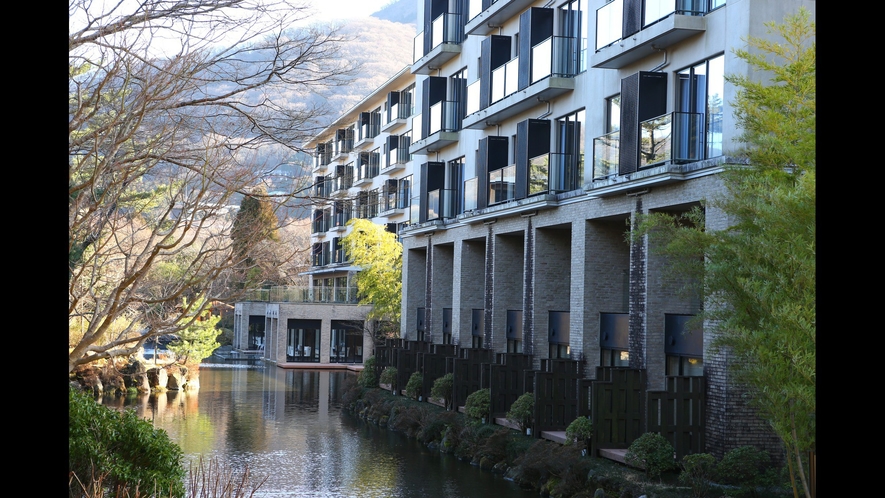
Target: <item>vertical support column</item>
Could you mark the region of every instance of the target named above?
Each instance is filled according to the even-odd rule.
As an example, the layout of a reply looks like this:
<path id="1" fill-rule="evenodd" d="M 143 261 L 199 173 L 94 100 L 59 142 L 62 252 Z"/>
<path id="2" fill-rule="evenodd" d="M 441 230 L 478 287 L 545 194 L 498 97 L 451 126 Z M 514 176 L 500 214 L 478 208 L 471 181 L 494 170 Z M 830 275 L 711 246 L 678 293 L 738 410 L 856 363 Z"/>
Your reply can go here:
<path id="1" fill-rule="evenodd" d="M 535 261 L 534 252 L 534 238 L 535 234 L 532 222 L 532 217 L 528 217 L 526 230 L 524 254 L 525 254 L 524 267 L 524 280 L 523 287 L 524 291 L 523 306 L 523 350 L 525 354 L 534 355 L 535 348 L 534 343 L 533 325 L 534 321 L 534 265 Z M 534 368 L 538 368 L 540 362 L 533 360 Z"/>
<path id="2" fill-rule="evenodd" d="M 632 241 L 630 248 L 629 316 L 629 367 L 640 369 L 645 368 L 645 331 L 646 309 L 646 250 L 647 236 L 640 241 Z M 631 231 L 635 230 L 638 222 L 638 218 L 643 212 L 642 197 L 637 197 L 634 211 L 631 215 Z"/>
<path id="3" fill-rule="evenodd" d="M 492 334 L 492 323 L 493 319 L 492 314 L 494 302 L 493 298 L 494 292 L 494 256 L 495 250 L 494 241 L 493 224 L 487 224 L 488 230 L 486 237 L 485 268 L 484 310 L 483 348 L 488 350 L 491 346 Z"/>
<path id="4" fill-rule="evenodd" d="M 425 272 L 426 276 L 425 299 L 425 341 L 433 343 L 432 333 L 433 329 L 432 326 L 433 278 L 433 257 L 432 234 L 426 236 L 427 239 L 426 268 Z"/>
<path id="5" fill-rule="evenodd" d="M 584 282 L 586 274 L 584 265 L 586 260 L 586 237 L 585 233 L 587 224 L 583 217 L 571 222 L 571 250 L 570 281 L 578 285 L 571 285 L 569 309 L 570 315 L 570 346 L 572 359 L 579 361 L 585 360 L 585 343 L 594 343 L 592 339 L 588 340 L 585 334 L 589 330 L 594 330 L 585 326 L 585 292 L 589 291 Z M 587 375 L 593 369 L 585 367 L 583 374 Z"/>

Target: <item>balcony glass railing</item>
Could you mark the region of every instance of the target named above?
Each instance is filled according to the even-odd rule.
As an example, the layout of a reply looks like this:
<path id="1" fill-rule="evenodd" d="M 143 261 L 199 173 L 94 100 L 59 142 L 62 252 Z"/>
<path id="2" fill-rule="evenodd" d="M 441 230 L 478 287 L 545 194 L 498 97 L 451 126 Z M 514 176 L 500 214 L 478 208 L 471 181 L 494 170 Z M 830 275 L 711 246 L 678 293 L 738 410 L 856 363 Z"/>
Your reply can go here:
<path id="1" fill-rule="evenodd" d="M 426 138 L 426 137 L 422 135 L 423 131 L 423 123 L 422 121 L 423 119 L 421 114 L 415 114 L 412 119 L 412 129 L 413 137 L 416 132 L 421 139 Z"/>
<path id="2" fill-rule="evenodd" d="M 352 304 L 358 304 L 358 290 L 355 286 L 343 287 L 317 287 L 311 288 L 303 286 L 275 286 L 268 289 L 253 289 L 246 292 L 244 301 L 271 302 L 334 302 Z"/>
<path id="3" fill-rule="evenodd" d="M 482 6 L 482 0 L 468 0 L 468 12 L 467 17 L 468 22 L 474 18 L 481 13 L 483 9 Z"/>
<path id="4" fill-rule="evenodd" d="M 464 181 L 464 188 L 462 206 L 461 212 L 473 210 L 477 209 L 478 178 L 475 177 L 468 180 Z"/>
<path id="5" fill-rule="evenodd" d="M 571 190 L 578 174 L 577 166 L 573 164 L 572 155 L 561 153 L 547 153 L 529 160 L 529 195 L 560 192 Z"/>
<path id="6" fill-rule="evenodd" d="M 346 174 L 333 178 L 333 184 L 332 191 L 346 190 L 352 187 L 353 181 L 353 174 Z"/>
<path id="7" fill-rule="evenodd" d="M 504 202 L 515 198 L 516 174 L 516 165 L 514 164 L 488 173 L 489 179 L 489 205 Z"/>
<path id="8" fill-rule="evenodd" d="M 596 50 L 599 50 L 612 44 L 621 39 L 622 34 L 623 4 L 623 0 L 613 0 L 613 1 L 596 10 Z"/>
<path id="9" fill-rule="evenodd" d="M 639 156 L 639 167 L 641 168 L 667 161 L 671 159 L 672 147 L 672 114 L 666 114 L 640 123 Z"/>
<path id="10" fill-rule="evenodd" d="M 644 28 L 674 13 L 685 15 L 702 15 L 706 12 L 705 8 L 706 0 L 645 0 L 643 8 L 644 15 L 642 27 Z"/>
<path id="11" fill-rule="evenodd" d="M 427 213 L 427 220 L 430 221 L 440 219 L 452 218 L 455 214 L 454 207 L 454 200 L 456 192 L 451 189 L 436 189 L 428 192 Z"/>
<path id="12" fill-rule="evenodd" d="M 419 215 L 421 210 L 419 208 L 420 198 L 417 196 L 410 198 L 409 212 L 410 214 L 410 224 L 418 224 L 420 219 Z"/>
<path id="13" fill-rule="evenodd" d="M 675 13 L 682 15 L 703 15 L 707 12 L 706 8 L 707 0 L 645 0 L 642 7 L 643 17 L 641 30 Z M 624 0 L 614 0 L 597 10 L 596 25 L 596 51 L 604 48 L 620 40 L 622 36 L 622 21 L 624 14 Z"/>
<path id="14" fill-rule="evenodd" d="M 456 101 L 441 101 L 429 107 L 429 129 L 428 136 L 443 131 L 447 132 L 452 131 L 457 131 L 460 127 L 459 113 L 460 103 Z"/>
<path id="15" fill-rule="evenodd" d="M 491 102 L 494 103 L 508 96 L 517 91 L 518 87 L 518 76 L 519 56 L 512 59 L 508 62 L 492 71 L 491 82 Z"/>
<path id="16" fill-rule="evenodd" d="M 619 168 L 619 152 L 620 144 L 619 140 L 620 132 L 616 131 L 593 139 L 593 155 L 594 159 L 593 168 L 593 180 L 604 179 L 617 173 Z"/>
<path id="17" fill-rule="evenodd" d="M 454 43 L 459 44 L 462 40 L 462 31 L 460 21 L 461 15 L 457 13 L 445 13 L 438 16 L 431 24 L 431 50 L 444 43 Z"/>
<path id="18" fill-rule="evenodd" d="M 413 43 L 413 63 L 414 63 L 421 59 L 424 55 L 424 32 L 422 31 L 414 38 Z"/>
<path id="19" fill-rule="evenodd" d="M 467 86 L 466 90 L 465 111 L 465 115 L 469 115 L 480 110 L 480 88 L 481 80 L 478 79 Z"/>
<path id="20" fill-rule="evenodd" d="M 577 40 L 573 37 L 552 36 L 532 47 L 531 74 L 531 84 L 551 76 L 568 77 L 576 75 L 577 70 Z"/>

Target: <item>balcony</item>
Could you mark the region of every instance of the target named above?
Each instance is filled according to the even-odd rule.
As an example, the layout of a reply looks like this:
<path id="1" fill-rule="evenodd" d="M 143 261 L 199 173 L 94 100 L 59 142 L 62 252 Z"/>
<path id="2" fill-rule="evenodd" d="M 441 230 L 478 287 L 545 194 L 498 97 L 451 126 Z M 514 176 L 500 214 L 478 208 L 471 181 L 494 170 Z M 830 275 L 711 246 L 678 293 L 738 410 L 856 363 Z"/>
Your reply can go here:
<path id="1" fill-rule="evenodd" d="M 645 0 L 642 6 L 643 18 L 639 32 L 623 37 L 622 21 L 625 16 L 636 17 L 638 13 L 625 12 L 632 4 L 625 4 L 623 0 L 615 0 L 597 10 L 596 23 L 596 52 L 591 57 L 591 67 L 619 69 L 651 55 L 658 53 L 659 49 L 665 48 L 705 31 L 706 27 L 705 8 L 706 2 L 702 0 Z"/>
<path id="2" fill-rule="evenodd" d="M 423 154 L 437 151 L 458 141 L 460 126 L 460 102 L 454 101 L 441 101 L 430 106 L 428 120 L 428 135 L 424 138 L 413 143 L 409 147 L 409 154 Z M 420 130 L 422 118 L 420 114 L 413 119 L 413 130 Z"/>
<path id="3" fill-rule="evenodd" d="M 374 177 L 378 176 L 380 166 L 379 162 L 380 156 L 377 152 L 365 153 L 360 153 L 359 161 L 357 167 L 357 178 L 353 185 L 354 186 L 361 186 L 371 184 Z"/>
<path id="4" fill-rule="evenodd" d="M 528 196 L 549 193 L 556 193 L 574 190 L 571 185 L 576 183 L 577 178 L 580 178 L 581 173 L 576 166 L 572 164 L 572 155 L 560 153 L 548 153 L 536 157 L 529 160 Z"/>
<path id="5" fill-rule="evenodd" d="M 427 199 L 427 222 L 431 221 L 451 218 L 455 217 L 455 207 L 454 200 L 458 191 L 451 189 L 436 189 L 428 192 Z"/>
<path id="6" fill-rule="evenodd" d="M 405 125 L 411 114 L 411 105 L 401 103 L 391 104 L 388 110 L 387 117 L 387 121 L 381 125 L 380 131 L 387 132 L 400 125 Z"/>
<path id="7" fill-rule="evenodd" d="M 639 170 L 628 175 L 619 175 L 620 155 L 620 132 L 614 132 L 595 138 L 593 149 L 594 158 L 593 173 L 590 189 L 592 195 L 603 196 L 653 184 L 663 184 L 681 181 L 716 172 L 725 158 L 704 159 L 706 140 L 704 114 L 674 112 L 641 122 L 639 132 L 639 143 L 635 152 L 638 156 Z"/>
<path id="8" fill-rule="evenodd" d="M 414 39 L 413 64 L 411 70 L 413 74 L 430 75 L 444 64 L 460 54 L 463 37 L 461 29 L 460 14 L 456 13 L 443 13 L 432 22 L 430 49 L 426 54 L 423 49 L 425 33 L 421 32 Z"/>
<path id="9" fill-rule="evenodd" d="M 488 173 L 488 181 L 489 189 L 488 202 L 489 206 L 515 199 L 516 183 L 516 165 L 513 164 L 508 166 Z"/>
<path id="10" fill-rule="evenodd" d="M 531 52 L 531 80 L 529 86 L 522 90 L 518 90 L 519 57 L 515 57 L 492 72 L 491 79 L 491 104 L 487 108 L 472 112 L 463 119 L 462 127 L 470 129 L 483 129 L 497 124 L 539 105 L 540 101 L 549 101 L 574 89 L 578 55 L 576 38 L 572 37 L 553 36 L 535 45 Z M 468 88 L 468 98 L 472 96 Z"/>
<path id="11" fill-rule="evenodd" d="M 335 197 L 339 197 L 347 195 L 348 191 L 353 185 L 353 174 L 346 174 L 331 179 L 332 181 L 332 187 L 331 196 Z"/>
<path id="12" fill-rule="evenodd" d="M 485 36 L 497 33 L 498 27 L 503 25 L 506 21 L 518 15 L 533 4 L 533 0 L 500 0 L 494 1 L 488 9 L 480 12 L 482 0 L 469 0 L 469 19 L 465 28 L 465 33 L 470 35 Z"/>
<path id="13" fill-rule="evenodd" d="M 356 287 L 316 287 L 312 288 L 300 286 L 275 286 L 268 289 L 255 289 L 247 291 L 244 297 L 244 301 L 263 302 L 288 302 L 311 303 L 325 303 L 358 304 L 358 291 Z"/>
<path id="14" fill-rule="evenodd" d="M 389 174 L 404 169 L 411 158 L 409 151 L 409 144 L 400 144 L 400 146 L 395 149 L 389 150 L 385 157 L 384 167 L 380 172 L 380 174 Z"/>

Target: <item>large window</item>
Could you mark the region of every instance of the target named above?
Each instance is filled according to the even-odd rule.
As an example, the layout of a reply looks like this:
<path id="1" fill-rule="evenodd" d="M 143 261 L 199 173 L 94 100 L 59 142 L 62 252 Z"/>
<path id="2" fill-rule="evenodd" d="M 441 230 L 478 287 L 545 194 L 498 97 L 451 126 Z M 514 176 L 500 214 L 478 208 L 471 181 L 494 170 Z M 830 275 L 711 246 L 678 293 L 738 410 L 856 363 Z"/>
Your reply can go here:
<path id="1" fill-rule="evenodd" d="M 555 160 L 550 162 L 557 168 L 551 169 L 551 190 L 558 191 L 569 191 L 581 188 L 583 180 L 585 145 L 584 134 L 585 110 L 581 110 L 557 120 L 556 127 L 558 157 L 554 156 Z"/>
<path id="2" fill-rule="evenodd" d="M 722 130 L 724 83 L 724 55 L 713 58 L 685 69 L 676 73 L 676 126 L 680 136 L 685 140 L 703 140 L 703 144 L 697 143 L 697 150 L 703 151 L 704 158 L 722 156 Z M 688 143 L 689 150 L 694 149 L 693 143 Z"/>
<path id="3" fill-rule="evenodd" d="M 579 73 L 587 70 L 587 57 L 588 41 L 587 26 L 588 4 L 587 0 L 572 0 L 563 5 L 560 9 L 560 23 L 561 27 L 560 31 L 562 36 L 575 38 L 576 49 L 573 51 L 577 59 L 574 66 Z"/>

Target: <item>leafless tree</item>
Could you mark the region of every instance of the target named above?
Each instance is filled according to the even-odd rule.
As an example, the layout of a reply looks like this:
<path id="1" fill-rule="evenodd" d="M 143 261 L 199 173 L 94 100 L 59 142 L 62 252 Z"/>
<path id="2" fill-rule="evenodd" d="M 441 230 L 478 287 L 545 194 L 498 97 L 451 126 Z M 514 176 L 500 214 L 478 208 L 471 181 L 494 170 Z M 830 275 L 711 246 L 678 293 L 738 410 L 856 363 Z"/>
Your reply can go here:
<path id="1" fill-rule="evenodd" d="M 270 145 L 295 151 L 321 128 L 325 109 L 311 95 L 328 87 L 345 83 L 353 68 L 336 56 L 341 38 L 333 27 L 300 24 L 308 13 L 305 6 L 277 0 L 148 0 L 104 3 L 87 0 L 71 0 L 69 10 L 69 316 L 78 332 L 70 337 L 69 371 L 88 362 L 134 353 L 149 338 L 183 329 L 202 311 L 181 304 L 236 300 L 237 287 L 229 284 L 230 269 L 240 263 L 232 256 L 230 232 L 239 197 L 256 185 L 273 165 L 263 164 L 257 152 Z M 268 195 L 282 214 L 310 187 L 296 184 L 291 193 Z M 280 261 L 297 260 L 278 254 Z"/>

